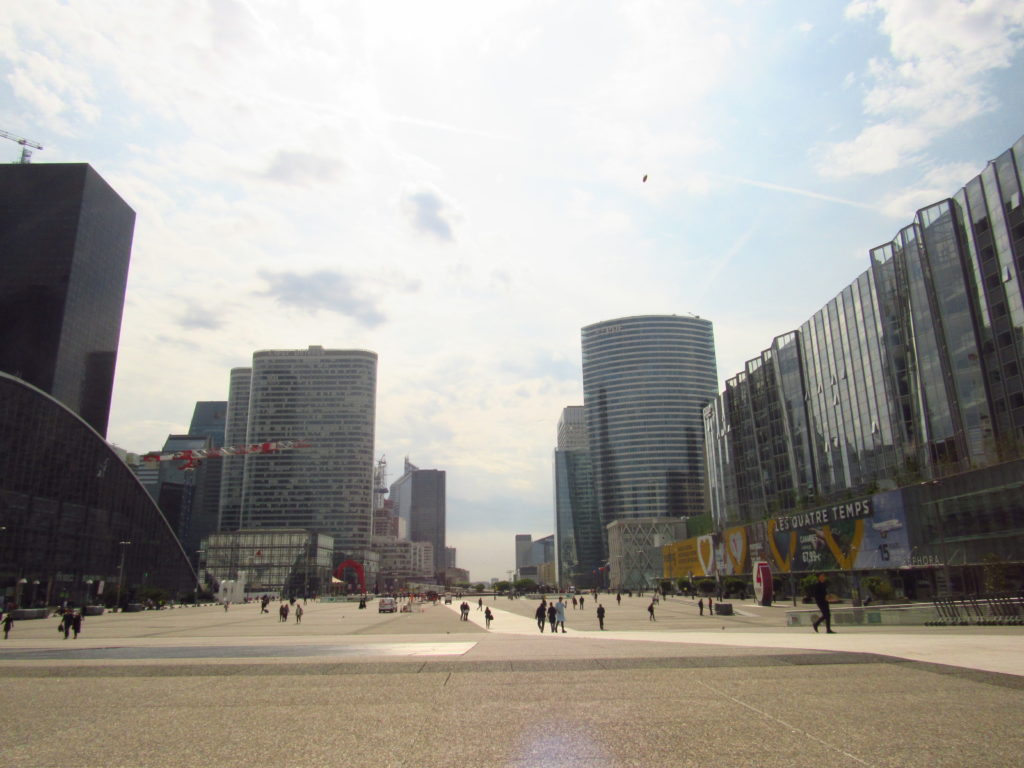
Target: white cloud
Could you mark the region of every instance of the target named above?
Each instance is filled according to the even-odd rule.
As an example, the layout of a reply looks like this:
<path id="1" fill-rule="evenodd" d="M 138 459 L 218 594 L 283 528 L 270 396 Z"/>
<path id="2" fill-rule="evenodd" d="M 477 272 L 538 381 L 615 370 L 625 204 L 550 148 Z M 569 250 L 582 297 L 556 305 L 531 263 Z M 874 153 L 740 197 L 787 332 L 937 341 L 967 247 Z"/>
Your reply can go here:
<path id="1" fill-rule="evenodd" d="M 870 122 L 853 139 L 819 146 L 815 151 L 819 173 L 838 178 L 859 174 L 879 174 L 912 162 L 939 136 L 972 119 L 995 109 L 999 105 L 986 77 L 994 70 L 1007 68 L 1017 61 L 1024 43 L 1024 3 L 995 0 L 859 0 L 847 6 L 846 16 L 853 21 L 880 18 L 878 30 L 889 39 L 889 58 L 870 60 L 866 74 L 867 89 L 863 99 L 864 114 Z"/>

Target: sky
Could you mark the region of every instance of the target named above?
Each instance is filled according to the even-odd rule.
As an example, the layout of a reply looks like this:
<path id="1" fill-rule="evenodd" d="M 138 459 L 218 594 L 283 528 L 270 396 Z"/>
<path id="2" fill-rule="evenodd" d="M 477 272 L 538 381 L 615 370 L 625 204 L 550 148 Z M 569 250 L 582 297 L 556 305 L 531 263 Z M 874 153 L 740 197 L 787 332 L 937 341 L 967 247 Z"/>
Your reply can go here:
<path id="1" fill-rule="evenodd" d="M 475 581 L 504 575 L 514 567 L 514 535 L 553 533 L 553 447 L 561 409 L 582 403 L 580 328 L 596 321 L 641 314 L 696 314 L 714 323 L 719 378 L 724 383 L 779 335 L 797 327 L 868 267 L 868 249 L 892 239 L 920 207 L 951 195 L 1024 133 L 1024 4 L 1016 0 L 763 0 L 643 2 L 341 2 L 337 0 L 35 0 L 5 3 L 0 19 L 0 128 L 43 145 L 33 162 L 89 162 L 137 212 L 108 439 L 131 452 L 160 449 L 168 434 L 186 432 L 196 400 L 226 400 L 229 372 L 261 349 L 369 349 L 379 354 L 376 447 L 397 480 L 406 456 L 419 467 L 446 470 L 448 542 Z M 0 141 L 0 163 L 18 160 L 20 147 Z"/>

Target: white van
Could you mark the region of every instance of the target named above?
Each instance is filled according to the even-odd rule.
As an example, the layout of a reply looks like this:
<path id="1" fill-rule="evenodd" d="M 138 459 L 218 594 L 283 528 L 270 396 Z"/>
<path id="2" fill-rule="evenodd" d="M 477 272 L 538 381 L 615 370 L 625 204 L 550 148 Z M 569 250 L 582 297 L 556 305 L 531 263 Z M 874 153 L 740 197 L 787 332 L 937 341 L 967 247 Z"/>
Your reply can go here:
<path id="1" fill-rule="evenodd" d="M 397 612 L 397 602 L 395 598 L 391 597 L 380 597 L 378 603 L 378 613 L 393 612 Z"/>

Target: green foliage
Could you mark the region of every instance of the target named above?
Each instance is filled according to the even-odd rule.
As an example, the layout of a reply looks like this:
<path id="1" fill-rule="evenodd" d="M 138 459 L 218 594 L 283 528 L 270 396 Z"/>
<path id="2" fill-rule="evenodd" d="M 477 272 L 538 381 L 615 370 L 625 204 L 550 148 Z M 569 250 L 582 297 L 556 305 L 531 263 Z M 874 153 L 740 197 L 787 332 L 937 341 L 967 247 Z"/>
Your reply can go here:
<path id="1" fill-rule="evenodd" d="M 693 590 L 693 585 L 689 579 L 684 577 L 680 577 L 676 582 L 679 590 L 685 593 L 691 593 Z"/>
<path id="2" fill-rule="evenodd" d="M 482 583 L 476 583 L 473 587 L 474 591 L 479 592 L 483 592 L 486 588 L 485 584 L 481 582 Z"/>
<path id="3" fill-rule="evenodd" d="M 746 593 L 747 587 L 747 582 L 745 579 L 736 577 L 725 578 L 724 585 L 726 596 L 735 595 L 733 596 L 741 597 Z"/>
<path id="4" fill-rule="evenodd" d="M 888 600 L 892 599 L 895 593 L 894 589 L 887 579 L 877 576 L 871 576 L 864 579 L 861 583 L 868 590 L 873 600 Z"/>
<path id="5" fill-rule="evenodd" d="M 508 591 L 511 585 L 509 581 L 499 581 L 494 584 L 494 589 L 499 592 L 504 592 Z"/>
<path id="6" fill-rule="evenodd" d="M 703 579 L 697 582 L 697 586 L 700 592 L 706 595 L 712 595 L 716 590 L 716 582 L 711 579 Z"/>
<path id="7" fill-rule="evenodd" d="M 809 601 L 813 599 L 813 590 L 814 586 L 817 582 L 817 575 L 812 573 L 805 576 L 800 580 L 800 589 L 805 599 Z"/>
<path id="8" fill-rule="evenodd" d="M 530 592 L 536 590 L 537 584 L 534 580 L 525 578 L 514 581 L 514 588 L 519 592 Z"/>

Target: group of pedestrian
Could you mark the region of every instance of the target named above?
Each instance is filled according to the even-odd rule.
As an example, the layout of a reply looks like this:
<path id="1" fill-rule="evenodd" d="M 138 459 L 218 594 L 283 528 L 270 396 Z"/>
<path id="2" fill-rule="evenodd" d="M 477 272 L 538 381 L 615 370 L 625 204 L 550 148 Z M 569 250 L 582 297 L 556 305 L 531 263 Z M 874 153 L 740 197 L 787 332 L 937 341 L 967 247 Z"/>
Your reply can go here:
<path id="1" fill-rule="evenodd" d="M 460 620 L 464 621 L 468 621 L 469 614 L 471 609 L 469 603 L 465 601 L 463 601 L 460 606 Z"/>
<path id="2" fill-rule="evenodd" d="M 710 617 L 714 617 L 713 602 L 713 598 L 709 595 L 707 599 L 708 614 Z M 699 598 L 698 603 L 699 615 L 702 616 L 704 615 L 704 602 L 703 598 Z"/>
<path id="3" fill-rule="evenodd" d="M 63 613 L 60 621 L 58 625 L 58 631 L 63 632 L 64 638 L 67 639 L 72 632 L 75 640 L 81 631 L 83 618 L 81 612 L 77 610 L 66 609 Z"/>
<path id="4" fill-rule="evenodd" d="M 550 633 L 556 633 L 560 629 L 562 633 L 566 633 L 565 627 L 566 609 L 566 605 L 562 598 L 555 602 L 549 602 L 543 597 L 536 610 L 535 615 L 540 630 L 543 634 L 546 624 L 550 624 Z"/>

